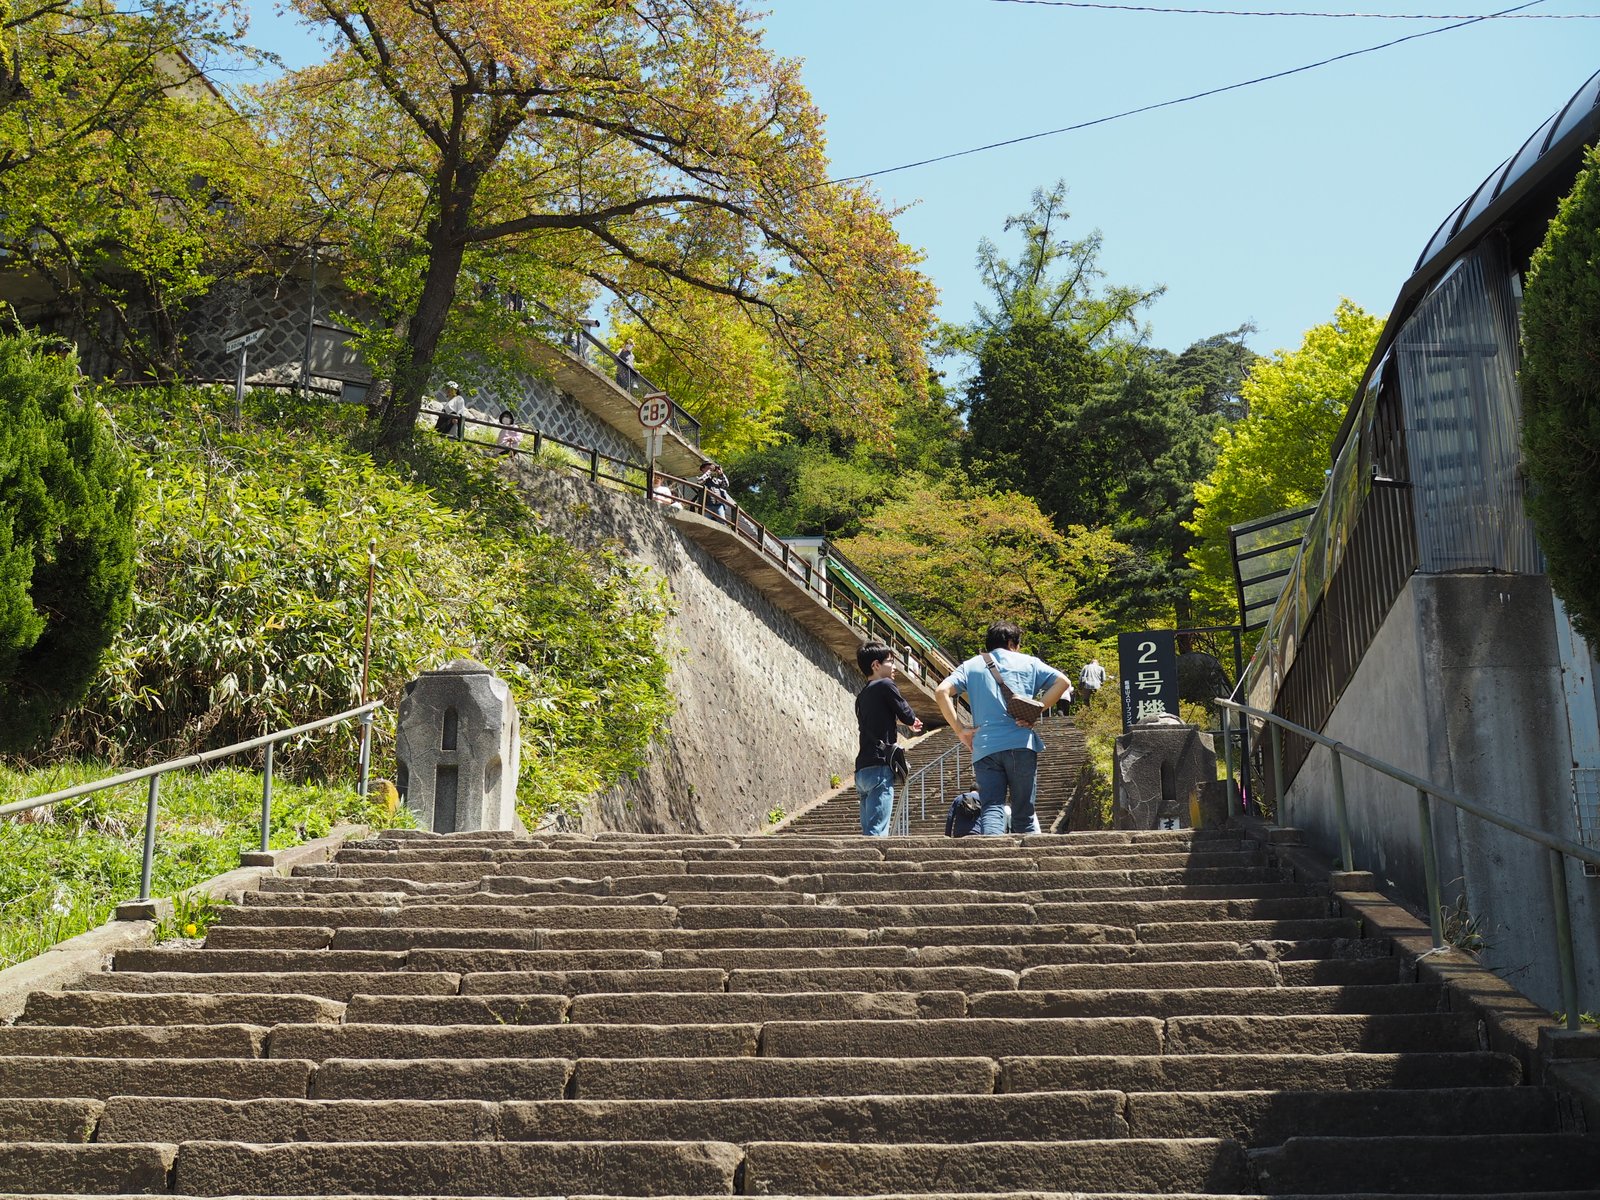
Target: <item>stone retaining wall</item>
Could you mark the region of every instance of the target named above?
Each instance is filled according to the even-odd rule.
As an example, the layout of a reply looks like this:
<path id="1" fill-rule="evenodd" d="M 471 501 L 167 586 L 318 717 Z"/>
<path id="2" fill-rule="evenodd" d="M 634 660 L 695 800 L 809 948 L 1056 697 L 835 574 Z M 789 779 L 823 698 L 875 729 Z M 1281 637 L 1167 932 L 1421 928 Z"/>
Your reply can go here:
<path id="1" fill-rule="evenodd" d="M 644 773 L 601 797 L 583 818 L 583 830 L 744 833 L 765 829 L 772 810 L 794 811 L 830 789 L 830 776 L 850 777 L 857 744 L 853 704 L 860 676 L 763 595 L 683 535 L 645 498 L 598 487 L 577 475 L 563 475 L 520 459 L 514 467 L 531 505 L 543 516 L 545 527 L 584 547 L 616 541 L 630 557 L 649 565 L 667 581 L 677 611 L 668 624 L 669 641 L 682 651 L 673 661 L 670 683 L 679 708 Z"/>

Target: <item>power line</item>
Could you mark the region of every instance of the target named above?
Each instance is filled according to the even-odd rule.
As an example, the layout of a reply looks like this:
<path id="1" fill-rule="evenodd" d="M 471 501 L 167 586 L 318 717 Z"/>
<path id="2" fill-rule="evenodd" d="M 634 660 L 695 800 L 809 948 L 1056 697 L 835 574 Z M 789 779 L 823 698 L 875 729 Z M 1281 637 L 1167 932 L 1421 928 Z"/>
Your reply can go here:
<path id="1" fill-rule="evenodd" d="M 1347 52 L 1308 64 L 1168 100 L 1149 104 L 1067 126 L 990 143 L 894 166 L 828 180 L 827 184 L 841 184 L 886 175 L 1105 124 L 1135 115 L 1183 104 L 1317 69 L 1338 62 L 1488 20 L 1506 16 L 1544 2 L 1544 0 L 1527 0 L 1527 2 L 1498 12 L 1464 19 L 1454 24 L 1408 35 L 1376 45 Z"/>
<path id="2" fill-rule="evenodd" d="M 1267 11 L 1208 9 L 1094 2 L 1090 0 L 990 0 L 996 3 L 1136 13 L 1253 17 L 1290 17 L 1340 19 L 1433 20 L 1463 21 L 1491 19 L 1534 20 L 1577 20 L 1600 19 L 1598 13 L 1517 13 L 1509 12 L 1486 14 L 1436 14 L 1289 10 Z"/>

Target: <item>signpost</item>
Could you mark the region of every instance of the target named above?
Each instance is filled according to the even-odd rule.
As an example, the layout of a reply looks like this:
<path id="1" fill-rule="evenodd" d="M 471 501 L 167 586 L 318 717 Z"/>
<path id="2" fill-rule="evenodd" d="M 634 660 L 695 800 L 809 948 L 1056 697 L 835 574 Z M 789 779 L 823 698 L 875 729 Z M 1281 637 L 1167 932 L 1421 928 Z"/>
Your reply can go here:
<path id="1" fill-rule="evenodd" d="M 246 377 L 247 349 L 267 333 L 266 327 L 259 327 L 250 331 L 231 336 L 223 342 L 224 353 L 238 353 L 233 421 L 235 428 L 239 428 L 242 422 L 242 399 Z"/>
<path id="2" fill-rule="evenodd" d="M 646 395 L 639 404 L 638 415 L 640 423 L 645 432 L 644 438 L 649 474 L 646 484 L 647 495 L 655 485 L 655 464 L 663 442 L 665 429 L 672 415 L 672 407 L 670 399 L 665 392 L 655 392 Z"/>
<path id="3" fill-rule="evenodd" d="M 1178 714 L 1178 683 L 1175 632 L 1170 629 L 1118 634 L 1119 667 L 1123 721 L 1125 731 L 1141 718 L 1162 713 Z"/>

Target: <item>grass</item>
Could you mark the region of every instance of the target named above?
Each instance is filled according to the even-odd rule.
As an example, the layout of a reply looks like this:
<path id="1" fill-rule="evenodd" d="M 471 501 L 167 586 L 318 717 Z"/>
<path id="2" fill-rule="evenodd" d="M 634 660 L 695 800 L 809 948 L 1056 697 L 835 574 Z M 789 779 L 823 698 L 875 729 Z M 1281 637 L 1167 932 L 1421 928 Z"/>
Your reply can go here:
<path id="1" fill-rule="evenodd" d="M 138 897 L 147 784 L 141 781 L 0 819 L 0 968 L 19 962 L 107 920 L 118 902 Z M 172 773 L 162 777 L 151 891 L 156 896 L 176 896 L 206 879 L 237 867 L 241 851 L 259 848 L 261 775 L 230 768 Z M 407 822 L 404 809 L 393 815 L 380 803 L 368 803 L 347 786 L 298 785 L 275 776 L 269 847 L 283 848 L 326 835 L 337 823 L 348 822 L 384 826 Z M 104 764 L 78 762 L 22 772 L 0 767 L 0 804 L 53 791 L 116 773 Z M 169 934 L 184 937 L 189 924 L 201 933 L 216 909 L 195 897 L 186 903 Z"/>

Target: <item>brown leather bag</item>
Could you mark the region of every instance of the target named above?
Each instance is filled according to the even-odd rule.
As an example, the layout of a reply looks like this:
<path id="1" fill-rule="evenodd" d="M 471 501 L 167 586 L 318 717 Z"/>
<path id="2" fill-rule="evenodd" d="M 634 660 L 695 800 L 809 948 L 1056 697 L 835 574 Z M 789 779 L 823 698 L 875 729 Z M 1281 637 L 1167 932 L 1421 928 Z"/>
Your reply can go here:
<path id="1" fill-rule="evenodd" d="M 999 672 L 991 653 L 985 652 L 982 657 L 987 667 L 1000 687 L 1007 713 L 1020 722 L 1030 727 L 1038 721 L 1047 710 L 1047 706 L 1032 698 L 1018 695 L 1007 684 Z"/>

